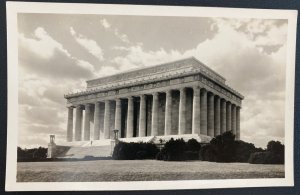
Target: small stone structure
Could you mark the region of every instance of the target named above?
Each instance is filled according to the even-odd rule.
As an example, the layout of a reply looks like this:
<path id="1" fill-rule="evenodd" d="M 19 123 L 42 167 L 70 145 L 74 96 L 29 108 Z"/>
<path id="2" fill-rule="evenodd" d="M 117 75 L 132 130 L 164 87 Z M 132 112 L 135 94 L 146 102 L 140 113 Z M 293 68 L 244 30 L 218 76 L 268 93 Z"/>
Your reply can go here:
<path id="1" fill-rule="evenodd" d="M 111 156 L 113 154 L 114 148 L 118 143 L 119 142 L 118 135 L 119 130 L 115 129 L 114 128 L 113 133 L 114 135 L 112 140 L 111 141 Z"/>
<path id="2" fill-rule="evenodd" d="M 50 135 L 50 143 L 48 145 L 47 158 L 52 158 L 54 157 L 56 152 L 54 151 L 56 151 L 55 136 L 56 135 Z"/>

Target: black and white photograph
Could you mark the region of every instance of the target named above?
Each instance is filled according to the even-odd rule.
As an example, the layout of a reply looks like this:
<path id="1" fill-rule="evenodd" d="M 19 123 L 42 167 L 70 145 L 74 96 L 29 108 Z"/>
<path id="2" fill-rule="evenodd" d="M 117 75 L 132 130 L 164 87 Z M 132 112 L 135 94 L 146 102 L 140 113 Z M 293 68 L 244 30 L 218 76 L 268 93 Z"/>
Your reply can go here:
<path id="1" fill-rule="evenodd" d="M 7 7 L 8 75 L 8 128 L 6 182 L 6 191 L 77 190 L 130 190 L 187 189 L 275 186 L 293 186 L 293 144 L 295 51 L 297 10 L 267 10 L 197 7 L 85 4 L 8 2 Z"/>

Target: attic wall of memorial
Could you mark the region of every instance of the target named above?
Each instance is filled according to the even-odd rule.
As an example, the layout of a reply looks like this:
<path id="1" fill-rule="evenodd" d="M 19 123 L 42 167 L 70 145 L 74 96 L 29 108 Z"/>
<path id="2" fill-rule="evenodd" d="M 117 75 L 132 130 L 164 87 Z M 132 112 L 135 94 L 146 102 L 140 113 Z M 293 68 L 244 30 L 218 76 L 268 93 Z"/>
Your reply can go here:
<path id="1" fill-rule="evenodd" d="M 109 76 L 91 80 L 87 80 L 87 88 L 100 87 L 105 85 L 109 85 L 121 83 L 125 81 L 128 82 L 131 80 L 138 81 L 146 77 L 158 77 L 163 76 L 163 77 L 186 71 L 190 71 L 191 69 L 196 70 L 216 81 L 225 84 L 225 79 L 220 75 L 209 68 L 194 58 L 188 58 L 190 59 L 185 59 L 174 62 L 159 65 L 150 67 L 145 67 L 141 69 L 130 71 Z"/>

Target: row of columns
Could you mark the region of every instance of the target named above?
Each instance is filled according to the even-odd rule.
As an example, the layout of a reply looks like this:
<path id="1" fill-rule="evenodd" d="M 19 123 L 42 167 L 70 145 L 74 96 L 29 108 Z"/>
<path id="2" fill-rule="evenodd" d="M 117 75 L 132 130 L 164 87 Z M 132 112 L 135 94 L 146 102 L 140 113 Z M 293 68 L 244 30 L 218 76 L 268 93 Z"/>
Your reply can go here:
<path id="1" fill-rule="evenodd" d="M 222 133 L 232 130 L 238 140 L 240 135 L 240 107 L 239 107 L 212 93 L 198 87 L 193 87 L 192 124 L 192 133 L 206 135 L 213 137 Z M 179 135 L 186 134 L 186 115 L 187 111 L 186 104 L 186 88 L 181 88 L 180 90 L 179 110 L 178 133 Z M 167 135 L 171 135 L 171 130 L 172 122 L 171 118 L 172 108 L 172 90 L 166 91 L 165 121 L 164 134 Z M 158 135 L 158 128 L 159 92 L 153 93 L 151 129 L 151 135 L 154 136 Z M 138 129 L 140 137 L 146 136 L 146 95 L 144 94 L 140 96 L 139 121 L 139 125 Z M 133 137 L 134 133 L 134 104 L 133 97 L 128 97 L 127 122 L 126 137 Z M 76 107 L 75 136 L 74 135 L 75 141 L 80 141 L 82 137 L 83 107 L 82 105 Z M 102 138 L 106 139 L 110 139 L 110 115 L 111 109 L 109 100 L 105 100 L 104 119 L 103 125 L 104 133 Z M 83 106 L 85 110 L 84 131 L 84 140 L 90 140 L 90 122 L 92 114 L 91 108 L 91 104 L 87 104 Z M 94 140 L 100 139 L 100 102 L 95 102 L 94 121 Z M 115 129 L 121 130 L 122 110 L 121 99 L 116 99 L 115 118 L 114 125 Z M 67 141 L 73 141 L 73 107 L 68 107 L 68 113 L 67 136 Z"/>

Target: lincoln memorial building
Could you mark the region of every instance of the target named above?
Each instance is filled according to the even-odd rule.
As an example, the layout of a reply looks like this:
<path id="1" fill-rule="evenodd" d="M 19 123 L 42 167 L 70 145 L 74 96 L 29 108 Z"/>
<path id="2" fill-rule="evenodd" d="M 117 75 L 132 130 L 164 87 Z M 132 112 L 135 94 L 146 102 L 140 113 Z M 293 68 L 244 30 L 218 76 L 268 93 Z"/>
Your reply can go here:
<path id="1" fill-rule="evenodd" d="M 226 79 L 193 57 L 176 61 L 133 70 L 109 76 L 99 78 L 87 81 L 87 87 L 84 91 L 65 95 L 67 102 L 68 115 L 67 126 L 67 142 L 110 139 L 114 136 L 112 130 L 119 129 L 119 138 L 131 138 L 135 137 L 183 135 L 190 134 L 213 137 L 218 135 L 226 131 L 231 131 L 236 135 L 236 139 L 240 139 L 240 112 L 243 96 L 226 84 Z"/>

